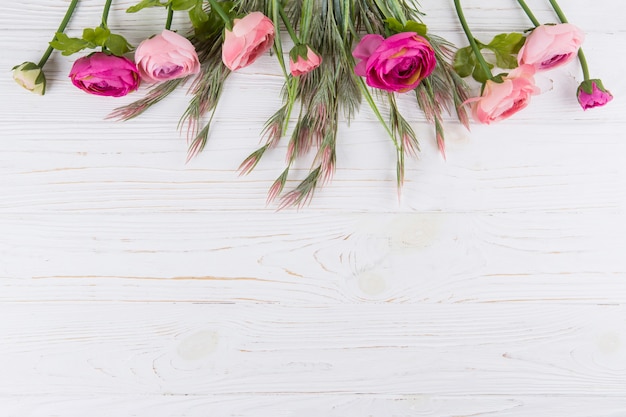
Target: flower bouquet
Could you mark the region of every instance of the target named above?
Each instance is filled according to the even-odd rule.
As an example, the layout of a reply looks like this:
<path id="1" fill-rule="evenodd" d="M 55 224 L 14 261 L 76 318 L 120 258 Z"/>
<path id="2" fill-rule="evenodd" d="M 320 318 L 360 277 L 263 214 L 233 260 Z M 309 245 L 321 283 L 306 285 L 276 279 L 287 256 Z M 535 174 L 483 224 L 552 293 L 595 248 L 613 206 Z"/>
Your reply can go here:
<path id="1" fill-rule="evenodd" d="M 203 150 L 210 136 L 211 123 L 227 78 L 232 72 L 253 64 L 262 54 L 273 53 L 284 76 L 283 103 L 269 119 L 262 131 L 263 143 L 242 162 L 239 168 L 240 174 L 250 174 L 267 152 L 271 152 L 284 137 L 287 142 L 285 167 L 268 190 L 268 203 L 280 197 L 279 207 L 303 205 L 309 201 L 318 187 L 330 181 L 335 170 L 340 117 L 351 120 L 365 100 L 383 126 L 396 152 L 396 176 L 399 189 L 404 181 L 405 157 L 417 155 L 419 146 L 416 134 L 399 109 L 396 98 L 399 93 L 415 96 L 415 105 L 433 126 L 434 136 L 441 154 L 445 156 L 444 113 L 453 113 L 467 128 L 470 108 L 476 121 L 487 124 L 508 118 L 528 105 L 530 97 L 538 93 L 533 77 L 535 73 L 580 58 L 584 79 L 576 94 L 583 109 L 603 105 L 612 98 L 599 79 L 591 79 L 581 48 L 583 32 L 567 22 L 555 0 L 551 0 L 561 24 L 541 25 L 523 0 L 517 0 L 535 28 L 526 34 L 515 33 L 498 35 L 489 43 L 481 43 L 471 34 L 459 0 L 453 1 L 470 46 L 458 50 L 443 38 L 429 31 L 417 3 L 410 0 L 143 0 L 128 9 L 127 13 L 138 13 L 147 8 L 163 8 L 165 26 L 133 48 L 122 35 L 112 33 L 106 24 L 112 0 L 105 0 L 101 22 L 97 27 L 84 29 L 82 37 L 72 38 L 63 33 L 79 0 L 72 0 L 62 22 L 39 63 L 26 62 L 13 68 L 13 76 L 20 85 L 38 94 L 44 94 L 46 84 L 43 68 L 54 48 L 66 56 L 88 49 L 96 51 L 75 60 L 69 75 L 73 85 L 90 94 L 117 97 L 136 91 L 141 83 L 150 85 L 145 96 L 130 104 L 116 109 L 108 118 L 127 120 L 137 117 L 181 86 L 187 85 L 190 97 L 179 124 L 186 132 L 190 159 Z M 292 168 L 298 159 L 312 152 L 314 156 L 308 175 L 293 188 L 286 190 Z M 175 12 L 187 14 L 190 25 L 177 32 L 171 28 Z M 464 78 L 470 76 L 482 84 L 481 95 L 472 98 Z M 496 60 L 491 62 L 482 54 L 487 49 Z M 493 68 L 501 68 L 503 72 L 493 75 Z"/>

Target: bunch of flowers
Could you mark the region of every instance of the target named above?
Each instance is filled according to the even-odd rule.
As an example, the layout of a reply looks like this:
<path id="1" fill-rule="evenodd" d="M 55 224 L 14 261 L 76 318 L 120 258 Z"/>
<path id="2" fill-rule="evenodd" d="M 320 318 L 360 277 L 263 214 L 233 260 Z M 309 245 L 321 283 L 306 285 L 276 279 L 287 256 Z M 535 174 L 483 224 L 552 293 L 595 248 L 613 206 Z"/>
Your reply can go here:
<path id="1" fill-rule="evenodd" d="M 151 7 L 163 8 L 167 13 L 165 29 L 143 41 L 135 49 L 121 35 L 112 33 L 106 24 L 112 0 L 106 0 L 99 27 L 84 29 L 81 38 L 69 38 L 64 31 L 79 0 L 72 0 L 62 22 L 39 63 L 26 62 L 12 69 L 14 78 L 25 89 L 44 95 L 46 83 L 43 68 L 54 48 L 66 56 L 88 49 L 96 51 L 75 60 L 69 75 L 72 83 L 81 90 L 94 95 L 120 97 L 137 90 L 141 82 L 151 85 L 144 97 L 113 112 L 109 117 L 126 121 L 136 117 L 186 83 L 191 83 L 189 104 L 181 118 L 181 125 L 186 127 L 190 159 L 202 151 L 209 137 L 212 116 L 218 104 L 224 82 L 230 73 L 250 65 L 272 49 L 284 76 L 283 104 L 268 120 L 263 131 L 264 144 L 250 154 L 239 166 L 241 174 L 249 174 L 267 152 L 275 148 L 281 139 L 288 138 L 286 166 L 268 190 L 268 203 L 280 196 L 280 207 L 305 204 L 317 188 L 332 179 L 336 164 L 336 148 L 341 112 L 350 121 L 364 99 L 384 127 L 396 151 L 398 188 L 404 182 L 405 156 L 416 155 L 419 149 L 417 136 L 398 108 L 397 94 L 413 94 L 425 118 L 434 125 L 434 135 L 441 153 L 445 156 L 443 113 L 454 113 L 467 128 L 469 107 L 478 122 L 489 123 L 507 118 L 527 105 L 531 96 L 538 93 L 532 77 L 536 72 L 564 64 L 579 55 L 585 79 L 578 90 L 578 99 L 584 109 L 606 104 L 612 97 L 599 80 L 590 79 L 582 50 L 583 33 L 566 21 L 556 2 L 551 0 L 562 23 L 558 25 L 540 25 L 522 0 L 520 4 L 536 27 L 530 34 L 502 34 L 486 45 L 473 38 L 465 20 L 459 0 L 455 0 L 456 11 L 471 46 L 455 51 L 451 44 L 429 31 L 416 4 L 411 0 L 144 0 L 126 10 L 132 14 Z M 295 162 L 310 151 L 316 154 L 308 175 L 289 190 L 284 190 Z M 171 29 L 174 11 L 188 14 L 192 31 L 186 37 Z M 463 78 L 471 75 L 483 84 L 482 96 L 471 98 Z M 511 72 L 492 75 L 493 64 L 486 61 L 481 52 L 484 48 L 495 53 L 495 66 Z M 287 54 L 284 50 L 282 31 L 287 33 L 293 46 Z"/>

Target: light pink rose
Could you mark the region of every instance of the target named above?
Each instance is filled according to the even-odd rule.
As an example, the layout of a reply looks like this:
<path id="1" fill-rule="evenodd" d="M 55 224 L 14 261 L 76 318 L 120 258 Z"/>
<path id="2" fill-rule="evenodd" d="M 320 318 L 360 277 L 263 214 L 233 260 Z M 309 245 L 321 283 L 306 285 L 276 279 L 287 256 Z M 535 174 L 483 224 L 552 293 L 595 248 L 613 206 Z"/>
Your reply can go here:
<path id="1" fill-rule="evenodd" d="M 290 71 L 293 76 L 296 77 L 309 72 L 318 67 L 322 63 L 322 58 L 308 46 L 304 45 L 295 46 L 290 55 Z M 301 55 L 299 49 L 301 49 L 304 48 L 306 52 L 306 58 Z"/>
<path id="2" fill-rule="evenodd" d="M 591 80 L 583 81 L 578 88 L 577 93 L 577 98 L 579 103 L 584 110 L 596 107 L 602 107 L 613 99 L 612 95 L 603 85 L 600 79 L 593 79 Z"/>
<path id="3" fill-rule="evenodd" d="M 521 66 L 525 64 L 534 66 L 538 70 L 545 70 L 557 67 L 566 64 L 575 58 L 579 48 L 583 42 L 585 36 L 582 30 L 571 24 L 565 23 L 566 24 L 548 25 L 542 25 L 535 28 L 527 38 L 523 46 L 518 54 L 518 62 Z"/>
<path id="4" fill-rule="evenodd" d="M 117 97 L 124 96 L 138 88 L 140 81 L 140 77 L 137 69 L 134 63 L 126 58 L 113 55 L 109 55 L 103 52 L 97 52 L 75 60 L 69 75 L 73 84 L 85 92 L 96 95 Z"/>
<path id="5" fill-rule="evenodd" d="M 521 65 L 502 78 L 503 82 L 499 83 L 491 80 L 486 81 L 481 97 L 473 98 L 466 101 L 466 103 L 473 103 L 473 115 L 476 121 L 486 124 L 503 120 L 511 116 L 526 107 L 529 103 L 531 96 L 539 93 L 539 89 L 534 85 L 534 78 L 535 68 L 530 65 Z"/>
<path id="6" fill-rule="evenodd" d="M 379 35 L 369 34 L 363 37 L 353 52 L 353 56 L 359 60 L 354 70 L 357 75 L 366 77 L 366 83 L 370 86 L 388 91 L 405 92 L 416 88 L 422 80 L 431 74 L 436 65 L 436 60 L 434 50 L 428 41 L 414 32 L 403 32 L 391 36 L 386 39 Z"/>
<path id="7" fill-rule="evenodd" d="M 194 47 L 190 41 L 184 37 L 174 32 L 165 29 L 161 34 L 152 37 L 141 42 L 135 52 L 135 61 L 142 79 L 143 80 L 154 83 L 185 77 L 191 74 L 197 74 L 200 70 L 200 65 L 197 54 Z"/>
<path id="8" fill-rule="evenodd" d="M 251 64 L 272 46 L 275 34 L 275 29 L 272 21 L 260 12 L 253 12 L 240 19 L 235 19 L 232 30 L 225 29 L 225 37 L 222 48 L 222 59 L 224 64 L 232 71 L 245 67 Z"/>

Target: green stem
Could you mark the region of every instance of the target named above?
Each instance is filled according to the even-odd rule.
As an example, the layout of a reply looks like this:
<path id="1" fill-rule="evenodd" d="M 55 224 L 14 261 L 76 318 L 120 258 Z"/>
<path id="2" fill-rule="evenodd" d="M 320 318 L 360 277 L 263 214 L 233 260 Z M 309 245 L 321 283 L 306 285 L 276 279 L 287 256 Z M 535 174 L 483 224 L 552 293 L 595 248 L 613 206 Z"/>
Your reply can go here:
<path id="1" fill-rule="evenodd" d="M 531 21 L 535 27 L 540 26 L 540 22 L 538 20 L 532 12 L 524 0 L 518 0 L 518 2 L 521 7 L 525 13 Z"/>
<path id="2" fill-rule="evenodd" d="M 233 23 L 229 16 L 227 14 L 222 7 L 218 4 L 216 0 L 209 0 L 210 5 L 212 10 L 215 10 L 223 21 L 225 25 L 227 30 L 232 31 Z"/>
<path id="3" fill-rule="evenodd" d="M 586 58 L 582 49 L 583 48 L 579 48 L 578 52 L 578 56 L 583 73 L 584 81 L 588 81 L 590 79 L 590 75 Z"/>
<path id="4" fill-rule="evenodd" d="M 173 14 L 174 12 L 170 4 L 167 9 L 167 17 L 165 27 L 166 30 L 170 30 L 173 18 Z"/>
<path id="5" fill-rule="evenodd" d="M 112 1 L 113 0 L 106 0 L 103 11 L 102 16 L 101 23 L 101 27 L 106 28 L 107 28 L 107 25 L 108 17 Z"/>
<path id="6" fill-rule="evenodd" d="M 578 52 L 578 56 L 581 67 L 583 74 L 584 80 L 587 81 L 590 79 L 589 69 L 588 68 L 588 64 L 582 48 L 579 48 Z M 569 23 L 565 15 L 556 0 L 549 0 L 551 5 L 558 17 L 561 23 Z"/>
<path id="7" fill-rule="evenodd" d="M 556 0 L 549 0 L 550 3 L 552 7 L 562 23 L 568 23 L 568 22 L 563 12 L 558 4 Z"/>
<path id="8" fill-rule="evenodd" d="M 56 39 L 56 33 L 63 33 L 77 5 L 78 0 L 72 0 L 67 10 L 65 15 L 58 28 L 53 39 Z M 44 53 L 38 64 L 39 68 L 43 68 L 43 67 L 49 58 L 51 54 L 54 49 L 52 46 L 48 46 L 47 50 Z"/>
<path id="9" fill-rule="evenodd" d="M 296 45 L 300 43 L 300 41 L 291 24 L 281 4 L 278 4 L 278 11 L 281 18 L 292 40 Z"/>
<path id="10" fill-rule="evenodd" d="M 488 65 L 481 53 L 475 40 L 470 30 L 464 15 L 460 4 L 460 0 L 454 0 L 456 11 L 460 22 L 467 38 L 474 53 L 476 57 L 478 62 L 489 79 L 492 80 L 494 78 Z"/>

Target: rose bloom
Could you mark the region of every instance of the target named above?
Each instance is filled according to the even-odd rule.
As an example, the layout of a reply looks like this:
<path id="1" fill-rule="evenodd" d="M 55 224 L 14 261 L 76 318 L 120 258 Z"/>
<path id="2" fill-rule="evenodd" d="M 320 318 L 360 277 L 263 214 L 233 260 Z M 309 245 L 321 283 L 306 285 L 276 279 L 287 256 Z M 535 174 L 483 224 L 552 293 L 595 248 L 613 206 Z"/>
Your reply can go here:
<path id="1" fill-rule="evenodd" d="M 491 80 L 486 81 L 481 97 L 479 97 L 467 100 L 466 103 L 473 103 L 473 115 L 476 121 L 486 124 L 503 120 L 511 116 L 526 107 L 529 103 L 531 96 L 539 93 L 539 89 L 534 84 L 534 77 L 535 70 L 533 66 L 527 65 L 521 65 L 502 78 L 503 82 L 499 83 Z"/>
<path id="2" fill-rule="evenodd" d="M 260 12 L 253 12 L 240 19 L 235 19 L 232 30 L 225 29 L 225 36 L 222 48 L 222 59 L 224 64 L 232 71 L 245 67 L 251 64 L 271 47 L 274 41 L 275 29 L 272 21 Z"/>
<path id="3" fill-rule="evenodd" d="M 200 70 L 200 65 L 197 54 L 194 47 L 190 41 L 184 37 L 174 32 L 165 29 L 161 34 L 152 37 L 141 42 L 135 52 L 135 61 L 142 80 L 154 83 L 185 77 L 191 74 L 197 74 Z"/>
<path id="4" fill-rule="evenodd" d="M 103 52 L 97 52 L 78 59 L 73 65 L 69 75 L 73 84 L 85 92 L 96 95 L 117 97 L 124 96 L 138 88 L 140 80 L 138 71 L 134 63 L 126 58 L 113 55 L 109 55 Z"/>
<path id="5" fill-rule="evenodd" d="M 355 73 L 360 76 L 366 77 L 366 83 L 370 86 L 388 91 L 405 92 L 416 88 L 422 80 L 431 74 L 436 65 L 435 53 L 429 42 L 424 38 L 413 32 L 403 32 L 391 36 L 386 39 L 379 35 L 371 34 L 365 35 L 353 51 L 353 56 L 359 61 L 355 67 Z"/>
<path id="6" fill-rule="evenodd" d="M 290 55 L 290 71 L 293 76 L 296 77 L 309 72 L 318 67 L 322 61 L 321 57 L 307 45 L 299 45 L 294 47 Z M 303 48 L 303 51 L 299 50 Z M 305 54 L 305 57 L 301 56 Z"/>
<path id="7" fill-rule="evenodd" d="M 577 93 L 578 102 L 584 110 L 591 108 L 603 106 L 612 100 L 613 98 L 612 94 L 605 88 L 600 79 L 593 79 L 591 80 L 583 81 L 578 88 Z"/>
<path id="8" fill-rule="evenodd" d="M 13 78 L 15 82 L 27 90 L 39 95 L 45 95 L 46 80 L 42 69 L 36 64 L 32 62 L 24 62 L 23 64 L 13 67 Z"/>
<path id="9" fill-rule="evenodd" d="M 566 24 L 548 25 L 542 25 L 535 28 L 527 38 L 523 46 L 518 53 L 518 61 L 520 65 L 528 64 L 533 66 L 538 70 L 545 70 L 557 67 L 566 64 L 575 58 L 578 50 L 583 42 L 585 35 L 579 28 L 571 24 L 565 23 Z"/>

